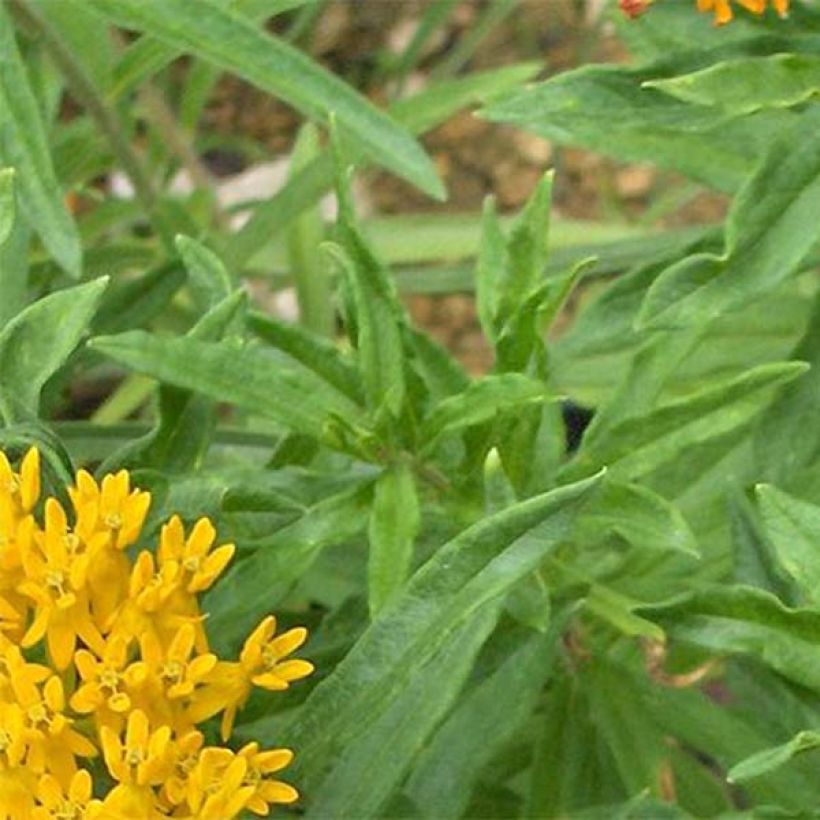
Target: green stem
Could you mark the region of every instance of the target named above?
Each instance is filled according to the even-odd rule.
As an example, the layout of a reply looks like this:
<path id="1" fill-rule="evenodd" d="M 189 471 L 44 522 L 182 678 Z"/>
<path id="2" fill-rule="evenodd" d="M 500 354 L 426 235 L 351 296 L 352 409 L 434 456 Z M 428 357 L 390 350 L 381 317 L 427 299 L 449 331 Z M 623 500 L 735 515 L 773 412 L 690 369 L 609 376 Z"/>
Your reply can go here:
<path id="1" fill-rule="evenodd" d="M 152 215 L 156 201 L 156 195 L 153 185 L 138 156 L 132 147 L 114 111 L 105 103 L 85 69 L 62 39 L 59 33 L 48 22 L 37 9 L 28 4 L 28 0 L 9 0 L 10 5 L 20 21 L 43 39 L 55 64 L 62 73 L 70 93 L 88 112 L 108 139 L 116 156 L 132 184 L 137 197 L 147 212 Z"/>

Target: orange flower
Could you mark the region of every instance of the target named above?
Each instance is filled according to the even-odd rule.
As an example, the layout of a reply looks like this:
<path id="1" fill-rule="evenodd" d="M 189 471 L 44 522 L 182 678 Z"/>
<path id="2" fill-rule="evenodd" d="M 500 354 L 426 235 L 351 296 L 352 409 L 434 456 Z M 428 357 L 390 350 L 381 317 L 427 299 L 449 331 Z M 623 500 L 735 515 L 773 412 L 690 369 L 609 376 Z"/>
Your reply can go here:
<path id="1" fill-rule="evenodd" d="M 697 0 L 698 10 L 702 12 L 714 12 L 715 25 L 722 25 L 734 19 L 730 0 Z M 760 15 L 764 13 L 769 2 L 781 17 L 786 17 L 789 7 L 789 0 L 736 0 L 742 7 L 755 14 Z"/>

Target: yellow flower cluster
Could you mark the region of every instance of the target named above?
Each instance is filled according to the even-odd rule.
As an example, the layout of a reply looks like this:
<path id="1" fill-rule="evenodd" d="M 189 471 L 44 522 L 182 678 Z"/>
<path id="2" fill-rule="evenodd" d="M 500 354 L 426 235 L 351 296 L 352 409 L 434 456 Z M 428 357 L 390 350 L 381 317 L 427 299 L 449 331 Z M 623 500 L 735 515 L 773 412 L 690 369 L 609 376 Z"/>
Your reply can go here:
<path id="1" fill-rule="evenodd" d="M 56 498 L 47 498 L 40 509 L 40 468 L 38 450 L 31 449 L 16 472 L 0 450 L 0 818 L 128 818 L 182 817 L 221 820 L 248 810 L 265 816 L 271 804 L 293 802 L 299 796 L 293 787 L 270 776 L 287 766 L 294 755 L 287 749 L 262 750 L 253 742 L 238 750 L 207 745 L 196 725 L 220 713 L 222 741 L 229 739 L 237 710 L 242 708 L 254 686 L 280 691 L 313 671 L 311 663 L 287 657 L 306 641 L 306 629 L 296 628 L 277 636 L 275 618 L 267 616 L 248 638 L 237 661 L 223 661 L 210 651 L 196 595 L 212 585 L 234 555 L 234 545 L 215 546 L 216 532 L 204 517 L 187 534 L 178 516 L 163 526 L 156 552 L 141 550 L 132 562 L 127 551 L 138 541 L 150 503 L 150 494 L 131 487 L 128 471 L 105 476 L 100 484 L 82 470 L 69 490 L 71 516 Z"/>

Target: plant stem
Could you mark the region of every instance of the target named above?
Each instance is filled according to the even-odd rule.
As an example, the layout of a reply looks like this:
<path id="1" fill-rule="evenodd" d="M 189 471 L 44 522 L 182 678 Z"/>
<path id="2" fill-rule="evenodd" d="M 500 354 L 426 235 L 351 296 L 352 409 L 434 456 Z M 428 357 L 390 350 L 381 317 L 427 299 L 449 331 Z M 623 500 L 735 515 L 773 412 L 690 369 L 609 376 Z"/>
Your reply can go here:
<path id="1" fill-rule="evenodd" d="M 56 66 L 60 69 L 71 94 L 88 112 L 108 139 L 117 158 L 132 184 L 137 197 L 149 215 L 154 216 L 156 194 L 153 184 L 140 159 L 131 145 L 115 112 L 107 105 L 83 66 L 66 45 L 60 35 L 48 22 L 37 9 L 33 8 L 26 0 L 9 0 L 9 4 L 20 21 L 36 34 L 42 37 Z"/>

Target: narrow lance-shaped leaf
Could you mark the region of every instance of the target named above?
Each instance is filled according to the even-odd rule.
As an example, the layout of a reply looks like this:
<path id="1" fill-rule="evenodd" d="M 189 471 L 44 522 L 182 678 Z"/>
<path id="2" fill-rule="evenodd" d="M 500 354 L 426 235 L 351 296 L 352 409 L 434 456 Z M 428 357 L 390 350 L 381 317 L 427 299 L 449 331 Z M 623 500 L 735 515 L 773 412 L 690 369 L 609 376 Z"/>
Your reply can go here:
<path id="1" fill-rule="evenodd" d="M 19 186 L 15 183 L 16 173 L 13 169 L 1 169 L 0 174 L 0 329 L 25 306 L 28 296 L 27 289 L 29 265 L 29 246 L 31 230 L 17 207 L 17 190 Z"/>
<path id="2" fill-rule="evenodd" d="M 146 80 L 183 55 L 184 51 L 159 41 L 147 34 L 131 43 L 125 48 L 113 71 L 112 86 L 109 93 L 112 100 L 119 100 L 131 93 Z M 264 21 L 266 17 L 274 16 L 314 1 L 312 0 L 261 0 L 254 2 L 247 0 L 220 0 L 221 4 L 229 8 L 257 24 Z M 183 100 L 180 108 L 184 109 L 187 100 Z M 75 4 L 84 0 L 74 0 Z"/>
<path id="3" fill-rule="evenodd" d="M 419 503 L 413 473 L 408 464 L 402 461 L 388 467 L 376 482 L 368 532 L 369 539 L 368 588 L 371 615 L 375 616 L 385 604 L 399 593 L 408 576 L 412 557 L 414 540 L 418 530 L 420 519 Z"/>
<path id="4" fill-rule="evenodd" d="M 81 249 L 77 230 L 63 203 L 63 195 L 54 172 L 45 129 L 37 102 L 13 34 L 14 29 L 4 3 L 0 5 L 0 130 L 4 134 L 0 145 L 0 158 L 19 171 L 20 199 L 22 209 L 48 250 L 69 275 L 79 278 L 81 267 Z"/>
<path id="5" fill-rule="evenodd" d="M 644 486 L 608 480 L 603 483 L 601 491 L 579 521 L 578 536 L 582 542 L 587 540 L 594 541 L 604 534 L 615 533 L 633 545 L 649 550 L 674 551 L 685 553 L 695 558 L 700 557 L 695 537 L 681 512 L 671 503 Z"/>
<path id="6" fill-rule="evenodd" d="M 484 769 L 531 717 L 545 683 L 550 677 L 561 632 L 566 625 L 564 618 L 557 618 L 546 634 L 526 632 L 526 639 L 512 643 L 501 664 L 489 675 L 468 691 L 420 755 L 405 789 L 419 810 L 420 816 L 428 818 L 462 817 L 469 804 L 470 796 Z"/>
<path id="7" fill-rule="evenodd" d="M 706 588 L 685 599 L 642 609 L 642 614 L 660 625 L 671 639 L 701 647 L 714 653 L 749 655 L 787 678 L 820 693 L 820 613 L 806 609 L 789 609 L 770 593 L 751 587 L 714 585 Z"/>
<path id="8" fill-rule="evenodd" d="M 311 206 L 332 186 L 334 173 L 333 162 L 329 152 L 325 152 L 299 173 L 275 195 L 258 206 L 248 222 L 234 234 L 228 247 L 226 259 L 237 268 L 243 265 L 306 208 Z M 530 64 L 523 66 L 510 66 L 494 71 L 475 73 L 449 81 L 435 84 L 417 94 L 394 103 L 389 112 L 413 134 L 420 134 L 446 121 L 449 117 L 478 100 L 493 97 L 516 85 L 536 72 L 537 68 Z M 364 151 L 353 146 L 356 154 L 350 158 L 358 164 Z"/>
<path id="9" fill-rule="evenodd" d="M 787 743 L 761 751 L 744 760 L 732 767 L 727 776 L 730 782 L 738 783 L 755 778 L 776 770 L 785 765 L 797 755 L 816 749 L 820 746 L 820 732 L 807 730 L 799 733 L 792 738 Z"/>
<path id="10" fill-rule="evenodd" d="M 85 334 L 108 281 L 106 277 L 86 284 L 59 291 L 35 302 L 16 316 L 0 332 L 0 412 L 7 424 L 37 418 L 40 394 L 44 384 L 67 359 Z"/>
<path id="11" fill-rule="evenodd" d="M 558 398 L 551 395 L 543 382 L 518 373 L 485 376 L 473 382 L 461 393 L 444 399 L 435 406 L 423 421 L 423 436 L 429 446 L 440 436 L 493 419 L 499 412 L 548 401 L 554 401 Z"/>
<path id="12" fill-rule="evenodd" d="M 820 294 L 816 294 L 807 326 L 802 336 L 791 352 L 790 359 L 805 361 L 810 364 L 811 369 L 803 378 L 787 386 L 762 416 L 756 429 L 753 443 L 759 478 L 775 484 L 782 484 L 801 469 L 815 463 L 820 447 L 820 430 L 815 422 L 820 403 Z M 781 313 L 774 305 L 768 305 L 769 311 Z"/>
<path id="13" fill-rule="evenodd" d="M 399 416 L 405 397 L 403 350 L 397 311 L 390 296 L 378 283 L 382 276 L 377 270 L 377 263 L 368 252 L 360 253 L 354 261 L 341 247 L 327 242 L 325 248 L 343 272 L 355 305 L 356 337 L 361 378 L 369 408 L 376 413 L 383 407 L 389 410 L 393 416 Z"/>
<path id="14" fill-rule="evenodd" d="M 765 527 L 775 551 L 779 564 L 797 585 L 805 602 L 817 606 L 820 602 L 820 506 L 793 497 L 769 485 L 760 485 L 755 489 Z"/>
<path id="15" fill-rule="evenodd" d="M 478 317 L 485 336 L 489 341 L 494 342 L 498 333 L 497 320 L 500 301 L 502 276 L 507 259 L 506 240 L 496 211 L 495 200 L 489 196 L 484 203 L 482 221 L 481 239 L 475 273 L 476 300 Z"/>
<path id="16" fill-rule="evenodd" d="M 643 86 L 655 88 L 687 103 L 718 107 L 738 116 L 747 115 L 765 108 L 786 108 L 805 102 L 820 91 L 820 58 L 805 54 L 777 54 L 763 57 L 744 57 L 722 61 L 698 71 L 661 80 L 647 81 Z"/>
<path id="17" fill-rule="evenodd" d="M 349 85 L 323 68 L 297 49 L 279 38 L 259 30 L 251 21 L 224 8 L 211 0 L 199 0 L 194 6 L 186 0 L 92 0 L 92 5 L 116 22 L 152 35 L 171 46 L 204 58 L 284 100 L 309 117 L 326 121 L 332 111 L 341 123 L 368 151 L 374 160 L 434 197 L 442 198 L 444 191 L 432 163 L 415 140 L 389 116 L 373 106 Z"/>
<path id="18" fill-rule="evenodd" d="M 577 458 L 565 471 L 567 475 L 577 475 L 605 464 L 612 466 L 613 477 L 635 480 L 674 462 L 695 445 L 717 440 L 732 432 L 742 431 L 772 399 L 772 391 L 806 372 L 807 366 L 799 361 L 762 365 L 728 382 L 660 407 L 636 418 L 628 418 L 603 432 L 582 449 Z"/>
<path id="19" fill-rule="evenodd" d="M 756 587 L 771 592 L 788 605 L 794 605 L 799 598 L 794 583 L 790 581 L 777 560 L 776 554 L 770 541 L 766 536 L 757 511 L 742 491 L 737 491 L 729 498 L 728 513 L 731 528 L 733 552 L 733 577 L 737 583 Z"/>
<path id="20" fill-rule="evenodd" d="M 0 171 L 0 247 L 4 244 L 10 235 L 16 219 L 15 184 L 15 171 L 11 168 L 2 168 Z"/>
<path id="21" fill-rule="evenodd" d="M 812 106 L 805 111 L 772 143 L 755 172 L 735 198 L 727 221 L 725 250 L 723 256 L 699 255 L 673 266 L 656 280 L 647 294 L 639 319 L 641 326 L 661 327 L 673 325 L 704 324 L 723 312 L 737 308 L 772 289 L 798 269 L 820 235 L 816 215 L 820 207 L 820 146 L 810 137 L 820 129 L 820 106 Z"/>
<path id="22" fill-rule="evenodd" d="M 105 462 L 100 472 L 113 471 L 124 466 L 129 468 L 144 467 L 180 473 L 197 466 L 207 450 L 216 422 L 214 401 L 209 397 L 170 385 L 162 385 L 159 390 L 158 417 L 156 425 L 148 435 L 123 449 Z M 188 333 L 190 338 L 206 341 L 219 341 L 240 318 L 246 307 L 247 298 L 242 291 L 234 291 L 205 313 Z"/>
<path id="23" fill-rule="evenodd" d="M 214 305 L 229 295 L 233 288 L 230 275 L 217 255 L 201 243 L 190 237 L 180 235 L 175 238 L 175 244 L 189 275 L 189 284 L 199 304 L 206 309 Z"/>
<path id="24" fill-rule="evenodd" d="M 503 279 L 501 300 L 504 311 L 504 318 L 515 309 L 532 289 L 540 285 L 548 255 L 548 240 L 553 174 L 550 170 L 541 180 L 514 224 L 508 240 L 509 266 Z"/>
<path id="25" fill-rule="evenodd" d="M 308 820 L 322 820 L 330 816 L 355 817 L 365 820 L 383 820 L 386 801 L 400 783 L 427 739 L 452 705 L 471 671 L 478 652 L 496 624 L 499 607 L 497 601 L 484 604 L 470 619 L 459 626 L 427 662 L 420 662 L 411 672 L 401 690 L 389 705 L 363 733 L 348 744 L 323 782 L 309 797 Z M 373 765 L 378 758 L 379 765 Z"/>
<path id="26" fill-rule="evenodd" d="M 664 167 L 675 169 L 722 190 L 733 190 L 741 184 L 751 168 L 755 149 L 762 147 L 773 134 L 766 123 L 726 125 L 727 116 L 716 109 L 688 105 L 656 90 L 642 87 L 644 81 L 656 78 L 661 71 L 651 65 L 640 69 L 594 65 L 559 74 L 541 83 L 523 86 L 486 107 L 480 114 L 491 120 L 514 124 L 562 144 L 578 145 L 628 161 L 652 161 Z"/>
<path id="27" fill-rule="evenodd" d="M 299 368 L 286 364 L 271 352 L 246 344 L 205 342 L 189 338 L 161 338 L 139 330 L 114 336 L 97 337 L 90 343 L 94 349 L 127 366 L 167 383 L 198 392 L 275 420 L 286 427 L 318 438 L 323 436 L 326 424 L 334 414 L 355 425 L 359 411 L 352 402 L 306 368 Z"/>
<path id="28" fill-rule="evenodd" d="M 312 371 L 358 404 L 364 404 L 362 381 L 352 356 L 341 351 L 333 341 L 320 336 L 295 323 L 283 321 L 259 312 L 250 312 L 247 321 L 249 329 L 265 342 L 286 354 Z"/>
<path id="29" fill-rule="evenodd" d="M 570 533 L 574 519 L 598 481 L 597 477 L 528 500 L 473 526 L 444 546 L 412 577 L 403 594 L 387 606 L 329 678 L 319 684 L 280 738 L 301 751 L 297 764 L 302 773 L 301 783 L 308 794 L 322 779 L 326 766 L 388 709 L 421 664 L 428 662 L 458 628 L 470 621 L 488 603 L 499 598 L 519 580 L 534 569 Z"/>
<path id="30" fill-rule="evenodd" d="M 331 495 L 311 507 L 297 520 L 256 545 L 253 554 L 235 564 L 205 598 L 202 610 L 209 613 L 209 633 L 212 637 L 217 651 L 235 651 L 259 619 L 271 610 L 310 567 L 324 547 L 344 542 L 364 530 L 371 501 L 370 486 L 357 485 L 352 489 Z"/>

